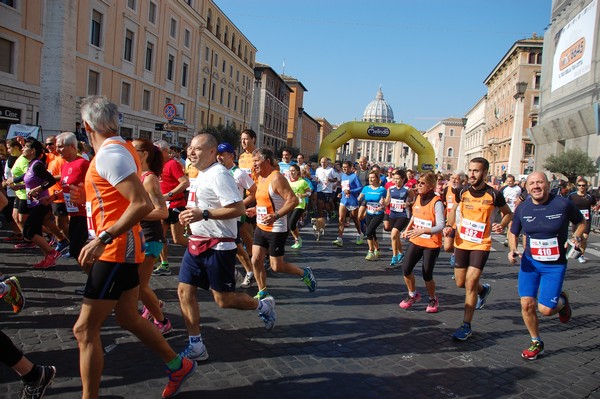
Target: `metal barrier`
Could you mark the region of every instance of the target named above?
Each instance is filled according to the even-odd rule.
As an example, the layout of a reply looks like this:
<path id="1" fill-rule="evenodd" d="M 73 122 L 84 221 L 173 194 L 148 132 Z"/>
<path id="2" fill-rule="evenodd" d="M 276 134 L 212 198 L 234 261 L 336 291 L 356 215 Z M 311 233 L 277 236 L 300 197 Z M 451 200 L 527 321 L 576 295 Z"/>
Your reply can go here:
<path id="1" fill-rule="evenodd" d="M 596 231 L 600 231 L 600 210 L 593 210 L 591 216 L 591 229 Z"/>

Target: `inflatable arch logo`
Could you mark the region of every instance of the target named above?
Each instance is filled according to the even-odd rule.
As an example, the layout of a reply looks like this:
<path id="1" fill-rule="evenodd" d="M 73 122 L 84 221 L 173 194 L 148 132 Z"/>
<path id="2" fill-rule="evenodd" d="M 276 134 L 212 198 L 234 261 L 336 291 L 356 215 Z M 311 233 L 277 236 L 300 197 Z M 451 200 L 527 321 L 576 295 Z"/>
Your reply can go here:
<path id="1" fill-rule="evenodd" d="M 359 122 L 345 122 L 324 138 L 319 150 L 319 158 L 326 157 L 334 160 L 336 156 L 336 150 L 351 139 L 375 140 L 390 141 L 401 141 L 407 144 L 418 156 L 418 163 L 417 167 L 419 172 L 430 171 L 434 171 L 435 159 L 435 152 L 430 142 L 418 131 L 412 126 L 405 124 L 385 123 Z"/>

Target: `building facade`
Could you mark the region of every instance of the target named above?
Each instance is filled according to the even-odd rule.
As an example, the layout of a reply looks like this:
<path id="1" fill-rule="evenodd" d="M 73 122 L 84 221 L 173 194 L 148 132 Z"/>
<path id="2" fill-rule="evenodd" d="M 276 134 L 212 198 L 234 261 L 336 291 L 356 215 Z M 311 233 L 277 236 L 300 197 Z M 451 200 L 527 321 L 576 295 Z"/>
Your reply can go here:
<path id="1" fill-rule="evenodd" d="M 436 160 L 435 171 L 443 173 L 450 173 L 458 168 L 461 139 L 465 125 L 466 120 L 461 118 L 448 118 L 441 121 L 425 132 L 424 135 L 434 148 L 436 156 Z"/>
<path id="2" fill-rule="evenodd" d="M 600 8 L 598 0 L 587 0 L 575 2 L 564 0 L 553 0 L 552 6 L 551 22 L 545 35 L 543 61 L 543 77 L 541 87 L 541 108 L 538 125 L 530 128 L 529 133 L 536 146 L 535 170 L 543 170 L 543 161 L 550 155 L 558 155 L 568 149 L 579 148 L 585 150 L 592 159 L 600 166 L 600 41 L 599 33 L 600 27 Z M 598 184 L 598 175 L 593 177 L 594 186 Z"/>
<path id="3" fill-rule="evenodd" d="M 81 99 L 89 95 L 104 95 L 117 104 L 121 112 L 121 135 L 133 137 L 162 138 L 174 144 L 184 145 L 199 130 L 207 126 L 230 125 L 240 128 L 250 125 L 253 72 L 256 49 L 211 0 L 80 0 L 47 0 L 0 2 L 0 59 L 4 60 L 0 69 L 0 107 L 4 105 L 21 111 L 16 118 L 21 123 L 41 124 L 46 135 L 73 129 L 78 117 L 78 105 Z M 168 124 L 163 113 L 166 104 L 174 104 L 177 114 Z M 0 134 L 7 125 L 0 122 Z"/>
<path id="4" fill-rule="evenodd" d="M 468 165 L 470 160 L 476 157 L 483 157 L 483 152 L 485 129 L 485 112 L 487 108 L 487 96 L 483 96 L 465 115 L 466 121 L 464 132 L 461 136 L 459 151 L 457 170 L 465 172 L 468 170 Z"/>
<path id="5" fill-rule="evenodd" d="M 258 63 L 254 69 L 256 79 L 255 81 L 257 97 L 254 97 L 254 113 L 253 118 L 257 119 L 253 124 L 253 129 L 257 134 L 257 141 L 256 145 L 259 147 L 264 146 L 277 150 L 287 145 L 289 113 L 289 106 L 292 90 L 279 75 L 268 65 Z"/>
<path id="6" fill-rule="evenodd" d="M 533 143 L 525 133 L 526 129 L 537 124 L 540 102 L 541 67 L 542 61 L 543 38 L 538 37 L 534 34 L 531 38 L 517 41 L 513 45 L 484 81 L 488 89 L 487 96 L 485 118 L 483 156 L 490 161 L 490 174 L 494 176 L 500 176 L 505 173 L 511 173 L 517 175 L 526 174 L 531 170 L 534 153 Z"/>

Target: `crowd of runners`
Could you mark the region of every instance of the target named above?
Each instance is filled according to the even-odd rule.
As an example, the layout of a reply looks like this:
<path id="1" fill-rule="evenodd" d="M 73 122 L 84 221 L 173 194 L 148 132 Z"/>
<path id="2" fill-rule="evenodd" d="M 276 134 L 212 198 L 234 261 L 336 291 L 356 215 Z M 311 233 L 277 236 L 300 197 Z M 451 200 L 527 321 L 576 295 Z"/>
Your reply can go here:
<path id="1" fill-rule="evenodd" d="M 428 313 L 437 313 L 444 303 L 437 297 L 434 270 L 440 251 L 450 252 L 456 286 L 465 291 L 464 315 L 452 337 L 463 342 L 471 336 L 475 310 L 482 309 L 493 288 L 480 280 L 492 247 L 492 233 L 505 234 L 509 262 L 520 262 L 519 289 L 523 319 L 532 340 L 521 356 L 532 361 L 545 352 L 539 331 L 538 312 L 546 317 L 558 313 L 561 322 L 568 322 L 571 314 L 568 295 L 562 288 L 569 255 L 583 262 L 592 209 L 596 206 L 595 198 L 587 193 L 587 180 L 578 178 L 576 191 L 566 195 L 551 193 L 548 178 L 541 172 L 531 173 L 521 185 L 509 174 L 500 190 L 488 184 L 489 164 L 485 158 L 472 158 L 467 171 L 445 174 L 372 166 L 364 156 L 353 163 L 320 158 L 319 165 L 307 163 L 301 153 L 293 161 L 291 150 L 283 149 L 280 162 L 270 148 L 256 148 L 256 133 L 249 129 L 242 131 L 239 155 L 230 143 L 220 143 L 209 133 L 196 134 L 183 156 L 166 142 L 143 139 L 126 140 L 118 135 L 118 108 L 103 97 L 87 97 L 81 105 L 82 130 L 47 137 L 43 143 L 31 138 L 0 141 L 0 155 L 5 154 L 0 206 L 12 234 L 4 239 L 19 249 L 38 249 L 42 256 L 35 269 L 54 268 L 61 257 L 74 257 L 87 275 L 80 315 L 73 329 L 80 351 L 80 367 L 84 398 L 98 398 L 103 362 L 100 332 L 105 319 L 114 311 L 118 323 L 157 353 L 167 366 L 169 380 L 162 397 L 175 397 L 200 362 L 210 357 L 202 336 L 197 288 L 209 291 L 218 307 L 256 311 L 268 332 L 277 325 L 276 300 L 269 294 L 266 270 L 293 275 L 311 293 L 317 292 L 317 271 L 285 261 L 285 250 L 302 251 L 306 236 L 315 234 L 319 240 L 327 224 L 337 224 L 337 236 L 327 244 L 336 247 L 352 246 L 364 252 L 366 262 L 383 261 L 381 246 L 391 247 L 391 256 L 381 265 L 401 272 L 407 294 L 398 307 L 409 310 L 423 298 L 413 271 L 420 262 Z M 177 292 L 182 316 L 189 338 L 187 346 L 176 351 L 163 339 L 174 327 L 163 311 L 164 304 L 150 288 L 150 279 L 172 274 L 167 241 L 187 247 L 179 268 Z M 0 332 L 0 360 L 23 377 L 23 398 L 42 397 L 57 372 L 53 366 L 32 365 L 7 336 Z M 17 277 L 5 276 L 0 284 L 0 296 L 19 313 L 26 302 Z M 93 150 L 86 152 L 81 140 L 82 134 Z M 389 232 L 390 241 L 383 242 L 382 231 Z"/>

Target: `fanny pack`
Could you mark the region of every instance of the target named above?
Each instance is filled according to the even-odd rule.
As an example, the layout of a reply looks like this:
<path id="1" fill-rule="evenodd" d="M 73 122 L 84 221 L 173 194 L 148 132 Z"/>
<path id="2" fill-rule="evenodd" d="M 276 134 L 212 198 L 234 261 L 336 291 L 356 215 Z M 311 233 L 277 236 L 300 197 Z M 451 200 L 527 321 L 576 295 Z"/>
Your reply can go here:
<path id="1" fill-rule="evenodd" d="M 199 236 L 191 236 L 188 240 L 188 250 L 191 255 L 197 256 L 221 242 L 234 242 L 236 238 L 215 238 Z"/>

